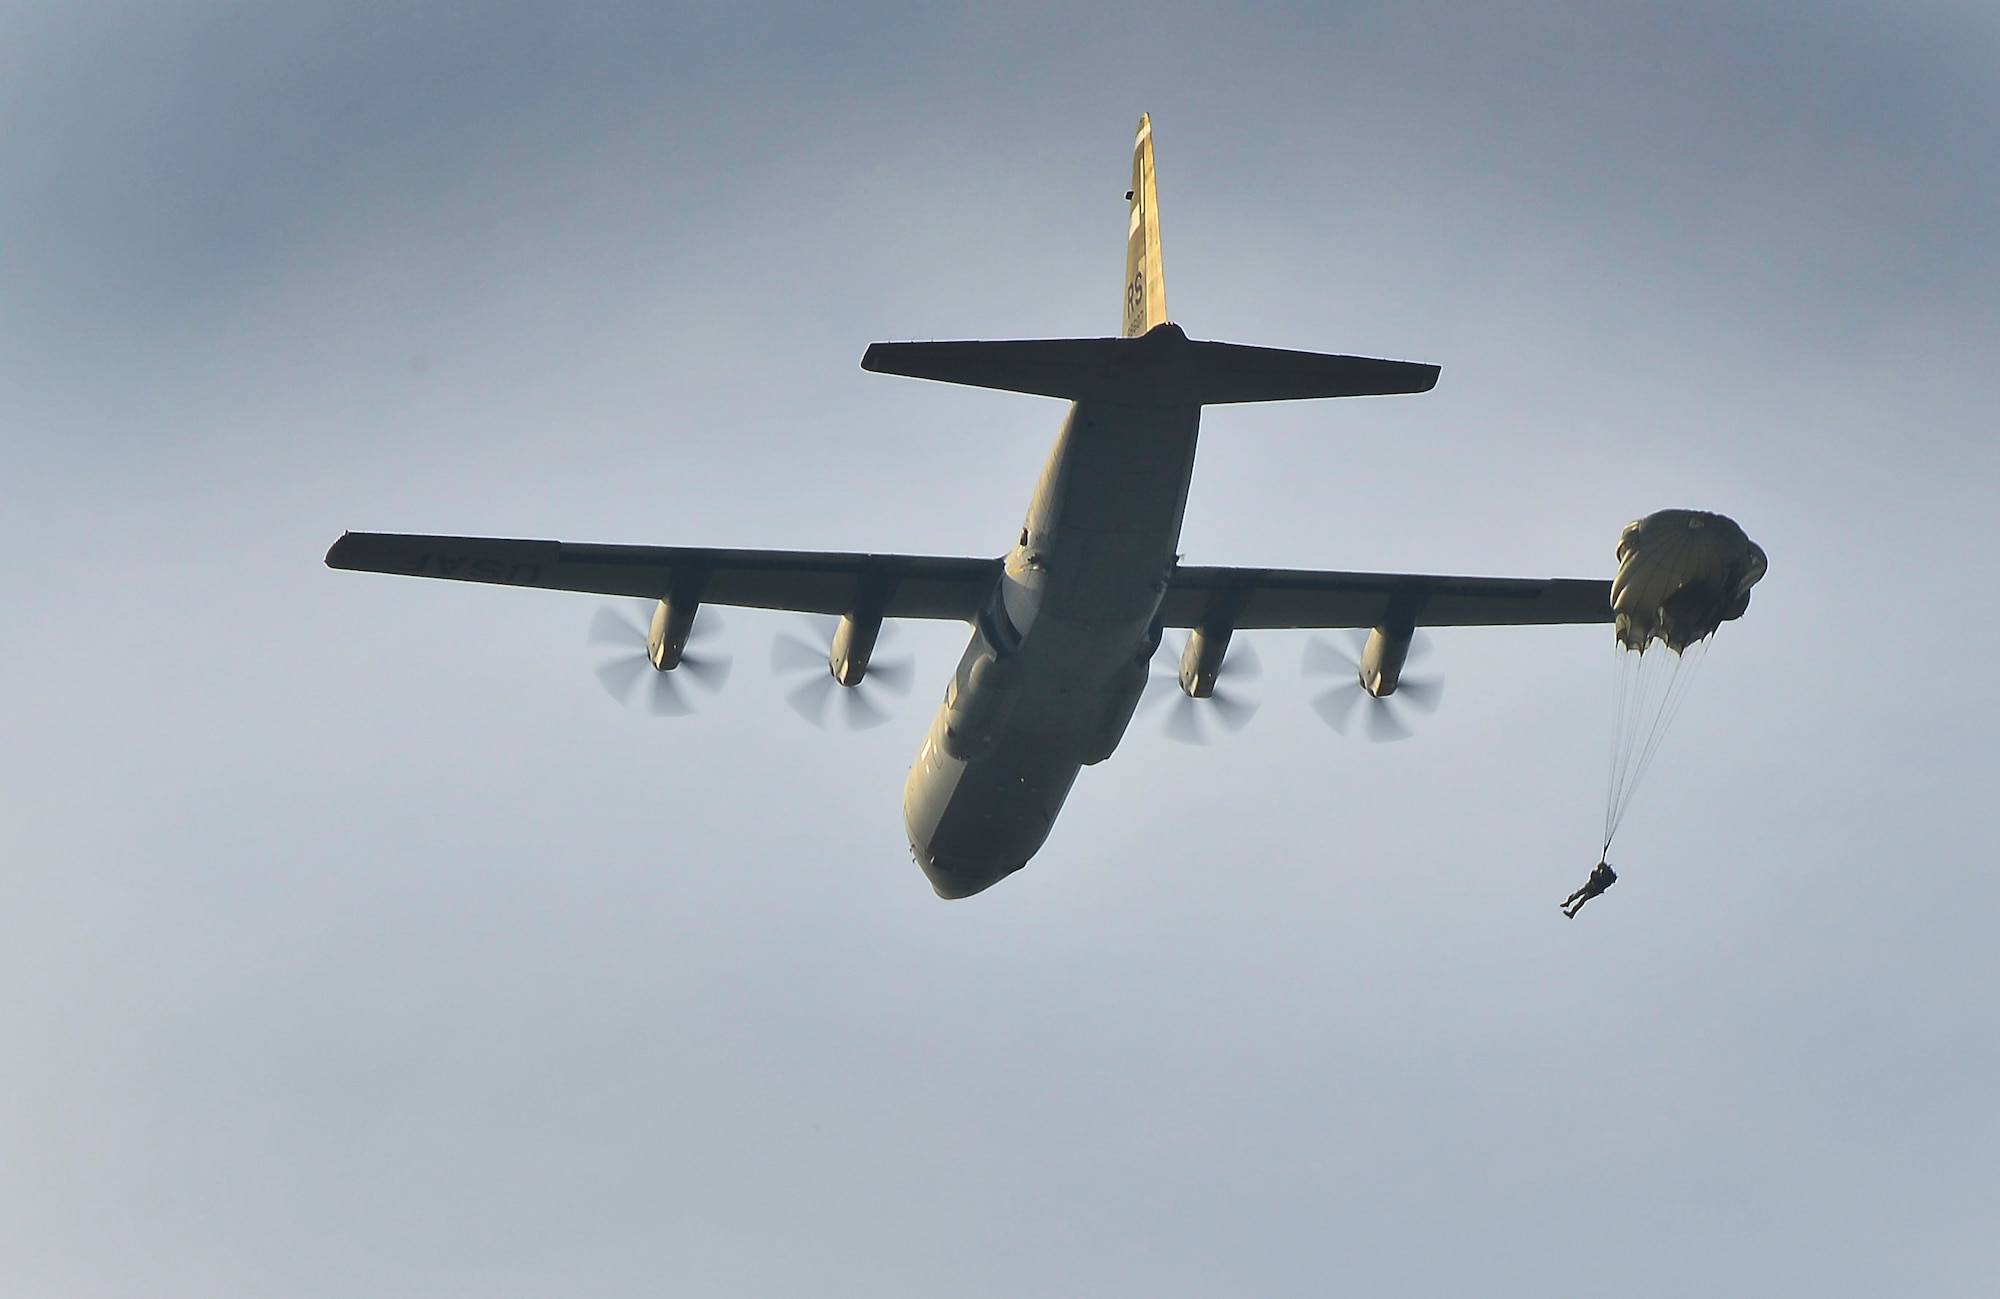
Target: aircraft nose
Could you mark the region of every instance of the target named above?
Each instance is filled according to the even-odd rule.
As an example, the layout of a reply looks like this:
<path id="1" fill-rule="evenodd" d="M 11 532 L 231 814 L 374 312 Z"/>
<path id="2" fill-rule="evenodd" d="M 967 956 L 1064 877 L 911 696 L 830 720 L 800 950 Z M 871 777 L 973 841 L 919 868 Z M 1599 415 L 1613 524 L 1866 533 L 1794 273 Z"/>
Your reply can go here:
<path id="1" fill-rule="evenodd" d="M 920 858 L 919 863 L 937 896 L 946 900 L 961 900 L 982 892 L 1019 868 L 1022 863 L 997 869 L 983 866 L 972 869 L 960 869 L 935 857 Z"/>

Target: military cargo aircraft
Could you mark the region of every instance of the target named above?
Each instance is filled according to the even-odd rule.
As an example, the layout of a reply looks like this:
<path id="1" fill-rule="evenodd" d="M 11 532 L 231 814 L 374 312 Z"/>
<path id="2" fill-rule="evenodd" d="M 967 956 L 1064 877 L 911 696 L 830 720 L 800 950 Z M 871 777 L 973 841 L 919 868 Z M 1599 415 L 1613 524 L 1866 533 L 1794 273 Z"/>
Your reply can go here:
<path id="1" fill-rule="evenodd" d="M 1440 374 L 1434 365 L 1191 340 L 1166 312 L 1151 122 L 1141 118 L 1132 161 L 1122 334 L 1113 338 L 872 344 L 861 361 L 868 371 L 1065 399 L 1072 403 L 1012 548 L 997 558 L 732 550 L 348 532 L 325 556 L 334 568 L 655 599 L 645 656 L 660 674 L 681 669 L 697 612 L 705 603 L 837 616 L 826 665 L 833 683 L 852 691 L 865 680 L 884 619 L 949 619 L 969 623 L 973 632 L 907 780 L 903 814 L 913 854 L 939 896 L 953 900 L 978 893 L 1023 867 L 1044 843 L 1081 768 L 1110 758 L 1130 724 L 1166 628 L 1187 629 L 1177 683 L 1189 700 L 1211 699 L 1235 631 L 1283 628 L 1367 629 L 1352 671 L 1356 686 L 1377 701 L 1394 695 L 1419 626 L 1610 623 L 1610 582 L 1207 567 L 1180 564 L 1179 541 L 1204 405 L 1429 392 Z"/>

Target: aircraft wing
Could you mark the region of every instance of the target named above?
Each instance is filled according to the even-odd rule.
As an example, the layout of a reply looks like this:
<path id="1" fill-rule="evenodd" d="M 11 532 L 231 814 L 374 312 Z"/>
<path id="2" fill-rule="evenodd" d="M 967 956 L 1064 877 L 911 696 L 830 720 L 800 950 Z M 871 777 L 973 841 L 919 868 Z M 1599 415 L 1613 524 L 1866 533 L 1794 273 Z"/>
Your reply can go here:
<path id="1" fill-rule="evenodd" d="M 971 621 L 1001 572 L 999 559 L 581 544 L 567 542 L 349 532 L 329 549 L 325 562 L 333 568 L 649 599 L 662 598 L 671 590 L 692 592 L 702 603 L 842 615 L 864 604 L 878 604 L 886 616 Z"/>
<path id="2" fill-rule="evenodd" d="M 326 554 L 331 568 L 651 599 L 675 589 L 694 589 L 703 603 L 841 615 L 864 603 L 879 603 L 884 616 L 972 621 L 1001 571 L 999 559 L 588 544 L 553 541 L 348 532 Z M 1609 582 L 1571 579 L 1525 579 L 1182 566 L 1176 569 L 1160 610 L 1164 624 L 1182 629 L 1220 618 L 1238 629 L 1374 627 L 1402 617 L 1422 626 L 1606 623 L 1612 621 Z"/>
<path id="3" fill-rule="evenodd" d="M 1525 579 L 1182 566 L 1176 570 L 1162 605 L 1162 620 L 1167 627 L 1190 628 L 1219 620 L 1237 629 L 1319 628 L 1370 628 L 1408 619 L 1418 626 L 1472 626 L 1605 623 L 1613 621 L 1609 581 L 1566 579 Z"/>

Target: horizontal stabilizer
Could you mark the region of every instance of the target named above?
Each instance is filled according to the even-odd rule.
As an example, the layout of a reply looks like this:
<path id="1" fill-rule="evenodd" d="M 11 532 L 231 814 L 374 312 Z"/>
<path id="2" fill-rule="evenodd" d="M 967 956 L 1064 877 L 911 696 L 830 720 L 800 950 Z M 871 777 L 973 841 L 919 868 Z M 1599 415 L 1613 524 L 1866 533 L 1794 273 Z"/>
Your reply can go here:
<path id="1" fill-rule="evenodd" d="M 1201 405 L 1427 392 L 1436 384 L 1439 367 L 1419 363 L 1188 340 L 1176 324 L 1159 325 L 1140 338 L 875 343 L 868 348 L 861 366 L 870 371 L 1057 398 L 1149 405 Z"/>

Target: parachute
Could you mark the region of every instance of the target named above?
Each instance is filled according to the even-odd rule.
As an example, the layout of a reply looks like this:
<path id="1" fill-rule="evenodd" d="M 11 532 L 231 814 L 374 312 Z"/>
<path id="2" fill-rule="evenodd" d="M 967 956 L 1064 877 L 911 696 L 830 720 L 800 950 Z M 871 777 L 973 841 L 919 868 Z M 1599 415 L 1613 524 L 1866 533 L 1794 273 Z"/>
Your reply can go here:
<path id="1" fill-rule="evenodd" d="M 1605 856 L 1643 777 L 1705 659 L 1710 640 L 1722 622 L 1739 618 L 1748 608 L 1751 587 L 1766 574 L 1767 557 L 1734 520 L 1718 514 L 1687 510 L 1663 510 L 1631 523 L 1622 531 L 1617 548 L 1619 565 L 1611 595 L 1619 663 L 1616 716 L 1607 793 L 1603 846 Z"/>
<path id="2" fill-rule="evenodd" d="M 1656 639 L 1677 655 L 1713 634 L 1722 622 L 1740 617 L 1747 609 L 1751 587 L 1765 575 L 1767 557 L 1734 520 L 1718 514 L 1686 510 L 1664 510 L 1631 523 L 1622 531 L 1617 550 L 1619 565 L 1611 596 L 1620 646 L 1641 653 Z"/>

